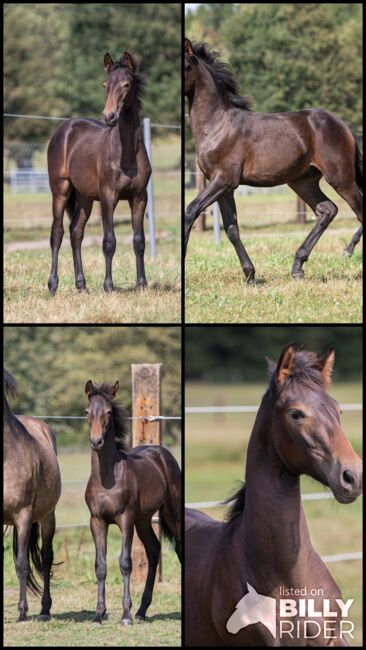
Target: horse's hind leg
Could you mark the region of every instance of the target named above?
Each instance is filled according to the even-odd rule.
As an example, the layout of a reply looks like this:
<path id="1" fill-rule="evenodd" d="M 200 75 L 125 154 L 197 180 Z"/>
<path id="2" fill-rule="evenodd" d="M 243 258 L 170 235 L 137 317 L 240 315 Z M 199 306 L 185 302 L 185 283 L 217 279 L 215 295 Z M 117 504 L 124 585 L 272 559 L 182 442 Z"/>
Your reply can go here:
<path id="1" fill-rule="evenodd" d="M 55 531 L 55 515 L 53 511 L 48 517 L 41 522 L 42 547 L 41 549 L 42 565 L 44 580 L 44 587 L 42 599 L 42 606 L 39 618 L 39 620 L 44 621 L 49 620 L 51 616 L 50 611 L 52 605 L 52 601 L 50 593 L 50 583 L 51 571 L 54 557 L 53 552 L 53 539 Z"/>
<path id="2" fill-rule="evenodd" d="M 339 184 L 329 179 L 328 181 L 342 198 L 347 202 L 356 215 L 361 224 L 363 223 L 363 196 L 355 183 L 350 187 L 344 188 L 339 186 Z M 363 226 L 361 225 L 346 248 L 343 250 L 343 255 L 347 257 L 351 256 L 357 243 L 359 242 L 363 231 Z"/>
<path id="3" fill-rule="evenodd" d="M 363 232 L 363 226 L 361 225 L 359 229 L 357 231 L 352 238 L 350 242 L 344 250 L 343 252 L 343 256 L 345 257 L 349 257 L 353 254 L 354 250 L 355 247 L 360 240 Z"/>
<path id="4" fill-rule="evenodd" d="M 144 262 L 145 242 L 143 223 L 147 202 L 147 192 L 145 191 L 140 195 L 129 200 L 129 203 L 131 211 L 133 232 L 133 246 L 136 259 L 136 285 L 138 289 L 145 289 L 147 285 L 145 274 Z"/>
<path id="5" fill-rule="evenodd" d="M 50 241 L 52 257 L 52 263 L 51 270 L 48 282 L 48 286 L 49 290 L 52 295 L 56 293 L 58 285 L 58 257 L 59 249 L 61 245 L 64 232 L 63 223 L 63 217 L 65 208 L 69 199 L 71 187 L 69 181 L 65 179 L 58 183 L 55 192 L 53 189 L 53 201 L 52 205 L 53 215 L 53 221 L 51 231 Z"/>
<path id="6" fill-rule="evenodd" d="M 18 609 L 19 613 L 18 622 L 22 622 L 27 621 L 27 612 L 28 610 L 27 595 L 26 589 L 30 570 L 28 556 L 28 549 L 32 524 L 31 521 L 31 511 L 22 511 L 19 515 L 13 535 L 14 535 L 14 554 L 15 552 L 15 546 L 17 547 L 15 561 L 15 566 L 16 572 L 19 582 L 19 596 Z"/>
<path id="7" fill-rule="evenodd" d="M 69 226 L 70 232 L 70 239 L 72 248 L 74 265 L 75 279 L 75 287 L 81 292 L 86 291 L 86 285 L 81 256 L 81 245 L 84 234 L 85 226 L 90 216 L 93 204 L 94 203 L 77 195 L 77 208 L 73 216 Z"/>
<path id="8" fill-rule="evenodd" d="M 301 278 L 304 274 L 302 266 L 307 260 L 313 248 L 336 215 L 338 210 L 335 204 L 320 190 L 319 181 L 322 173 L 313 171 L 309 174 L 303 176 L 288 184 L 312 209 L 315 214 L 317 222 L 304 241 L 296 252 L 292 272 L 292 276 L 296 279 Z"/>
<path id="9" fill-rule="evenodd" d="M 159 561 L 161 545 L 151 525 L 150 519 L 135 524 L 137 532 L 144 546 L 147 555 L 148 563 L 148 572 L 145 587 L 139 608 L 136 614 L 135 618 L 141 621 L 145 619 L 147 609 L 151 603 L 156 573 Z"/>
<path id="10" fill-rule="evenodd" d="M 220 198 L 218 201 L 223 219 L 225 231 L 230 241 L 234 247 L 240 262 L 248 284 L 254 284 L 255 269 L 241 241 L 237 221 L 235 201 L 233 195 L 228 193 Z"/>

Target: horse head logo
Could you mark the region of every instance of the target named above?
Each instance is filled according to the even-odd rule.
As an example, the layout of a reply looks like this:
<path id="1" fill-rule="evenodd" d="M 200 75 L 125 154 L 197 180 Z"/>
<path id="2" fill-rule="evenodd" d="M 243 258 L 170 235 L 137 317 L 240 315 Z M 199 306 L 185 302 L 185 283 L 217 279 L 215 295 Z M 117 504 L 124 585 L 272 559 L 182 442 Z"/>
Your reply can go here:
<path id="1" fill-rule="evenodd" d="M 235 610 L 228 620 L 226 626 L 228 632 L 235 634 L 241 629 L 249 625 L 261 622 L 264 626 L 265 625 L 274 638 L 276 638 L 276 599 L 261 595 L 247 582 L 248 593 L 237 603 Z"/>

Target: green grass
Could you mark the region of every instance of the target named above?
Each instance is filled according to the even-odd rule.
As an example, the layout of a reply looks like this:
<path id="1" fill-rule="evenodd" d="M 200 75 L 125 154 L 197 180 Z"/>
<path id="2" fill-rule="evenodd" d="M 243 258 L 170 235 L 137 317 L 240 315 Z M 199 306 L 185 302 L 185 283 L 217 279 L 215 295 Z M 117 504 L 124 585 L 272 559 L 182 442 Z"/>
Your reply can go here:
<path id="1" fill-rule="evenodd" d="M 5 249 L 4 284 L 5 308 L 5 323 L 81 323 L 124 323 L 128 322 L 149 323 L 181 323 L 181 193 L 179 169 L 180 157 L 180 136 L 172 133 L 166 137 L 154 137 L 153 142 L 154 191 L 156 243 L 157 255 L 154 261 L 150 260 L 148 220 L 145 218 L 146 251 L 145 255 L 146 275 L 149 289 L 143 293 L 135 292 L 136 272 L 135 258 L 133 250 L 129 208 L 127 201 L 120 201 L 115 212 L 117 247 L 113 262 L 113 277 L 116 290 L 112 295 L 105 295 L 103 289 L 105 266 L 101 240 L 103 235 L 99 203 L 95 202 L 91 218 L 85 229 L 85 239 L 82 251 L 84 270 L 89 291 L 89 295 L 80 295 L 75 288 L 71 248 L 68 241 L 68 218 L 64 218 L 65 238 L 60 252 L 59 287 L 56 297 L 52 298 L 48 295 L 47 282 L 50 269 L 50 250 L 48 242 L 52 220 L 51 215 L 51 192 L 13 194 L 6 188 L 4 196 L 5 229 L 4 233 Z M 38 155 L 37 165 L 45 166 L 44 153 Z M 89 247 L 87 240 L 97 236 L 100 240 Z"/>
<path id="2" fill-rule="evenodd" d="M 74 275 L 71 248 L 64 243 L 60 251 L 59 272 L 59 288 L 55 297 L 50 296 L 47 285 L 50 268 L 50 254 L 48 249 L 8 252 L 5 248 L 4 309 L 4 317 L 6 323 L 61 323 L 65 322 L 74 323 L 86 322 L 101 323 L 124 323 L 129 322 L 152 323 L 181 322 L 181 280 L 180 247 L 174 228 L 157 241 L 157 255 L 154 261 L 150 259 L 148 246 L 145 256 L 146 275 L 149 288 L 143 292 L 136 292 L 135 287 L 135 258 L 132 243 L 127 243 L 125 239 L 118 243 L 113 262 L 113 277 L 116 290 L 111 294 L 104 294 L 103 287 L 105 264 L 101 246 L 86 247 L 82 250 L 84 270 L 89 294 L 79 294 L 74 285 Z M 127 229 L 120 226 L 118 236 L 120 232 L 127 237 Z"/>
<path id="3" fill-rule="evenodd" d="M 89 528 L 58 529 L 54 541 L 55 562 L 64 562 L 55 569 L 55 584 L 52 591 L 53 604 L 51 622 L 41 623 L 37 619 L 40 609 L 40 600 L 29 594 L 29 622 L 17 624 L 18 583 L 15 572 L 11 549 L 11 537 L 6 535 L 4 545 L 4 646 L 119 646 L 148 647 L 181 645 L 181 569 L 175 554 L 169 545 L 164 542 L 162 560 L 163 580 L 155 584 L 153 600 L 149 609 L 146 623 L 136 624 L 129 628 L 122 628 L 119 623 L 122 612 L 121 602 L 123 583 L 118 562 L 121 546 L 121 536 L 116 525 L 109 528 L 108 541 L 106 596 L 108 617 L 101 626 L 91 624 L 95 611 L 97 590 L 94 566 L 95 550 Z M 64 453 L 60 449 L 59 460 L 63 479 L 81 479 L 83 484 L 64 484 L 61 497 L 56 510 L 57 525 L 89 522 L 89 512 L 84 500 L 85 485 L 90 473 L 90 452 Z M 132 572 L 131 591 L 133 604 L 132 615 L 136 613 L 140 602 L 144 585 Z M 178 450 L 174 448 L 173 452 L 179 460 Z"/>
<path id="4" fill-rule="evenodd" d="M 185 291 L 186 322 L 229 323 L 311 323 L 315 322 L 342 323 L 358 323 L 362 321 L 362 253 L 360 246 L 351 258 L 343 258 L 341 254 L 357 228 L 357 221 L 348 207 L 337 197 L 336 201 L 340 209 L 339 214 L 315 247 L 308 261 L 304 265 L 305 277 L 300 281 L 293 281 L 291 271 L 295 252 L 314 225 L 313 220 L 301 225 L 295 223 L 295 202 L 293 193 L 288 190 L 269 196 L 265 195 L 237 196 L 237 207 L 242 241 L 256 269 L 256 283 L 254 287 L 247 287 L 235 250 L 223 232 L 219 248 L 213 243 L 212 229 L 203 233 L 192 230 L 186 260 Z M 186 204 L 194 197 L 195 193 L 190 191 L 186 193 Z M 334 192 L 326 192 L 334 199 Z"/>
<path id="5" fill-rule="evenodd" d="M 247 447 L 255 418 L 254 414 L 190 414 L 186 416 L 185 433 L 185 502 L 192 503 L 202 501 L 222 501 L 233 493 L 237 487 L 236 480 L 243 480 Z M 362 499 L 358 499 L 354 504 L 344 506 L 333 500 L 322 500 L 303 503 L 314 549 L 322 555 L 329 555 L 362 550 Z M 227 385 L 192 382 L 186 385 L 185 402 L 187 406 L 228 405 L 257 405 L 267 387 L 260 384 L 235 384 Z M 328 568 L 340 587 L 344 598 L 355 598 L 352 608 L 352 619 L 355 623 L 356 633 L 353 645 L 361 644 L 362 610 L 362 589 L 361 568 L 359 560 L 328 564 Z M 358 454 L 362 455 L 362 412 L 346 412 L 341 415 L 342 426 Z M 341 403 L 356 403 L 362 401 L 362 385 L 354 383 L 344 384 L 339 383 L 332 385 L 331 394 Z M 309 477 L 301 477 L 302 493 L 328 491 L 325 487 Z M 205 511 L 214 518 L 223 519 L 224 508 L 210 508 Z"/>

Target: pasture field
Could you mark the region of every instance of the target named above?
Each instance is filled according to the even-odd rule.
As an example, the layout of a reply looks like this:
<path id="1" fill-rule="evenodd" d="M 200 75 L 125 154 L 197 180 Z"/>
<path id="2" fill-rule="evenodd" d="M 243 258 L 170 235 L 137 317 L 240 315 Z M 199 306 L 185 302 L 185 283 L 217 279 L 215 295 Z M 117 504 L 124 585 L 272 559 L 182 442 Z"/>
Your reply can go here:
<path id="1" fill-rule="evenodd" d="M 57 530 L 54 540 L 55 561 L 64 563 L 54 568 L 55 582 L 52 592 L 52 621 L 41 623 L 37 619 L 40 609 L 40 600 L 29 593 L 29 621 L 23 624 L 17 624 L 18 581 L 15 572 L 11 548 L 11 537 L 7 535 L 4 541 L 4 646 L 86 646 L 117 646 L 146 647 L 181 645 L 181 571 L 180 564 L 173 550 L 168 543 L 164 542 L 162 555 L 163 581 L 155 584 L 153 600 L 149 609 L 146 622 L 123 629 L 119 623 L 122 611 L 121 603 L 123 584 L 118 562 L 121 546 L 121 536 L 116 526 L 111 526 L 108 536 L 107 576 L 106 587 L 107 617 L 101 626 L 92 624 L 97 598 L 97 588 L 94 568 L 95 550 L 89 527 L 77 528 L 61 528 Z M 80 484 L 63 484 L 62 494 L 56 510 L 57 525 L 89 522 L 89 512 L 84 500 L 85 487 L 90 471 L 90 452 L 63 453 L 60 449 L 59 460 L 63 480 L 78 479 Z M 131 590 L 133 604 L 132 615 L 136 613 L 141 599 L 144 583 L 137 582 L 132 571 Z M 179 459 L 179 450 L 174 448 L 173 453 Z"/>
<path id="2" fill-rule="evenodd" d="M 295 196 L 291 190 L 265 195 L 236 196 L 238 217 L 242 241 L 256 269 L 256 283 L 253 287 L 246 284 L 238 259 L 232 245 L 222 230 L 220 247 L 215 245 L 211 229 L 205 232 L 192 231 L 187 251 L 185 281 L 185 310 L 187 323 L 205 322 L 210 323 L 358 323 L 362 321 L 362 250 L 360 244 L 351 258 L 342 258 L 342 252 L 358 228 L 358 221 L 344 201 L 327 188 L 326 192 L 338 205 L 339 213 L 315 247 L 304 267 L 305 275 L 301 281 L 292 280 L 291 271 L 295 252 L 314 225 L 313 214 L 308 208 L 307 224 L 302 225 L 295 223 Z M 186 191 L 186 205 L 196 194 L 192 191 Z"/>
<path id="3" fill-rule="evenodd" d="M 14 194 L 5 189 L 4 208 L 5 217 L 4 248 L 4 318 L 6 323 L 124 323 L 128 322 L 149 323 L 181 323 L 181 245 L 180 184 L 179 166 L 180 154 L 180 136 L 173 135 L 167 138 L 153 140 L 154 194 L 156 242 L 156 259 L 150 258 L 148 221 L 145 217 L 145 234 L 146 240 L 145 263 L 148 288 L 145 292 L 135 291 L 136 269 L 128 202 L 122 201 L 118 204 L 114 218 L 117 247 L 113 262 L 113 277 L 116 291 L 107 295 L 103 291 L 105 264 L 102 248 L 103 233 L 100 212 L 100 203 L 95 202 L 90 220 L 86 227 L 82 251 L 84 270 L 89 293 L 81 296 L 75 288 L 72 253 L 69 241 L 68 218 L 65 213 L 64 222 L 65 233 L 59 256 L 59 288 L 55 297 L 49 295 L 47 285 L 51 258 L 49 242 L 51 223 L 51 192 Z"/>
<path id="4" fill-rule="evenodd" d="M 243 480 L 247 445 L 256 414 L 187 414 L 185 428 L 185 503 L 205 501 L 222 501 L 234 493 L 238 486 L 237 481 Z M 360 551 L 362 547 L 362 497 L 350 505 L 341 505 L 333 499 L 303 502 L 313 546 L 321 556 Z M 204 406 L 257 405 L 266 389 L 265 385 L 230 385 L 195 383 L 186 384 L 185 399 L 186 406 Z M 340 587 L 344 598 L 355 598 L 352 608 L 352 619 L 355 624 L 355 635 L 353 645 L 362 645 L 362 574 L 360 560 L 328 563 L 328 568 Z M 347 412 L 341 415 L 343 429 L 358 454 L 362 455 L 362 412 Z M 340 403 L 357 403 L 362 401 L 362 388 L 360 384 L 339 384 L 332 385 L 331 393 Z M 301 477 L 302 493 L 328 491 L 325 487 L 309 477 Z M 223 519 L 225 508 L 211 508 L 204 511 L 212 517 Z"/>

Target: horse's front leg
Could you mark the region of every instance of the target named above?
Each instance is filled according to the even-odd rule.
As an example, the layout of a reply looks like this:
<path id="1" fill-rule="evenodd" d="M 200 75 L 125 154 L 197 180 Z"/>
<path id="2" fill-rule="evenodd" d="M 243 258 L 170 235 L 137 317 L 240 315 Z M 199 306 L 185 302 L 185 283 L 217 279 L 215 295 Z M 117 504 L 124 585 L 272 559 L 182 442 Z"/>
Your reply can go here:
<path id="1" fill-rule="evenodd" d="M 235 189 L 227 181 L 223 174 L 212 178 L 208 184 L 204 189 L 187 207 L 185 213 L 185 254 L 187 247 L 189 238 L 192 227 L 194 223 L 199 216 L 206 208 L 214 203 L 222 196 L 229 191 Z"/>
<path id="2" fill-rule="evenodd" d="M 106 612 L 105 593 L 105 583 L 107 572 L 106 555 L 108 526 L 105 521 L 97 517 L 91 516 L 90 525 L 91 530 L 95 545 L 96 552 L 95 561 L 95 571 L 98 584 L 98 595 L 96 613 L 92 623 L 100 623 L 101 625 L 103 616 Z"/>
<path id="3" fill-rule="evenodd" d="M 133 233 L 133 245 L 136 258 L 136 285 L 138 289 L 144 289 L 147 285 L 145 274 L 144 262 L 145 242 L 143 223 L 147 202 L 147 194 L 146 190 L 138 196 L 128 200 L 131 210 Z"/>
<path id="4" fill-rule="evenodd" d="M 101 196 L 101 209 L 104 235 L 103 240 L 103 251 L 105 258 L 106 270 L 104 284 L 103 283 L 104 289 L 108 293 L 113 291 L 112 270 L 112 261 L 116 247 L 116 241 L 113 224 L 113 215 L 116 203 L 111 195 Z"/>
<path id="5" fill-rule="evenodd" d="M 134 530 L 134 523 L 130 514 L 125 512 L 118 518 L 117 523 L 120 528 L 122 535 L 122 548 L 119 560 L 120 569 L 124 582 L 124 587 L 122 603 L 123 607 L 123 612 L 121 620 L 121 624 L 125 626 L 133 624 L 131 613 L 132 602 L 130 594 L 130 578 L 132 570 L 132 558 L 131 554 L 132 550 L 132 545 Z"/>

